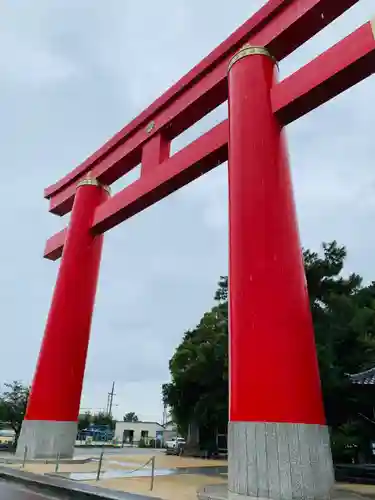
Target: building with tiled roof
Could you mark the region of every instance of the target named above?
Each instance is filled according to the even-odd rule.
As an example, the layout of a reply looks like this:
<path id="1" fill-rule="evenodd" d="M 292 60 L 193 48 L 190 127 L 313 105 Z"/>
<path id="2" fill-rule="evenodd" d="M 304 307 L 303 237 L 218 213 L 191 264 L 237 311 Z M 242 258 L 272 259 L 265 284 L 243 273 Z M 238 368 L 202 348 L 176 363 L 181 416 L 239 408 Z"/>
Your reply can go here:
<path id="1" fill-rule="evenodd" d="M 375 367 L 372 368 L 367 370 L 356 374 L 350 375 L 349 376 L 350 379 L 353 384 L 364 385 L 375 385 Z"/>

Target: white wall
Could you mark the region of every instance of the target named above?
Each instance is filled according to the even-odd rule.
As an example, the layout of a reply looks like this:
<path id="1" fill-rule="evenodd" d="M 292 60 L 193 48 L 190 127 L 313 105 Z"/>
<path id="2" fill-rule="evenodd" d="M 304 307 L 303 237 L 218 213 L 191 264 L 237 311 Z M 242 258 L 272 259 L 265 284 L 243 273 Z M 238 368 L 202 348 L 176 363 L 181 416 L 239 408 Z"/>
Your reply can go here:
<path id="1" fill-rule="evenodd" d="M 115 431 L 115 438 L 122 443 L 124 431 L 134 430 L 134 442 L 141 440 L 141 431 L 148 431 L 148 438 L 156 438 L 156 432 L 165 430 L 162 425 L 155 422 L 116 422 Z"/>

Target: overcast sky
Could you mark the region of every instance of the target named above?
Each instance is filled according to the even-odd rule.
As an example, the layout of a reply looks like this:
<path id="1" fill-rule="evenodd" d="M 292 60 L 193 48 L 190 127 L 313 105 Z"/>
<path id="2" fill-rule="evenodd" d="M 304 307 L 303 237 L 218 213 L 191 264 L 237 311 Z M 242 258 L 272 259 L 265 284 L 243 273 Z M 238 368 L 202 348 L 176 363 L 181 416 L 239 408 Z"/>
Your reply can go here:
<path id="1" fill-rule="evenodd" d="M 129 0 L 7 0 L 0 5 L 0 124 L 1 158 L 0 208 L 2 233 L 0 249 L 0 298 L 1 338 L 0 383 L 16 379 L 31 381 L 59 264 L 41 259 L 45 240 L 68 221 L 48 213 L 48 204 L 43 198 L 43 189 L 71 170 L 183 75 L 265 2 L 260 0 L 203 0 L 161 0 L 157 2 Z M 82 408 L 104 408 L 112 381 L 116 379 L 115 415 L 120 418 L 126 411 L 135 411 L 143 419 L 160 420 L 162 415 L 160 385 L 169 379 L 168 362 L 184 331 L 195 325 L 210 306 L 219 275 L 227 273 L 227 189 L 226 164 L 106 234 L 102 266 L 86 372 Z M 288 134 L 302 240 L 304 247 L 318 249 L 321 242 L 336 239 L 349 249 L 347 270 L 361 273 L 367 281 L 375 278 L 375 147 L 374 78 L 368 80 L 290 126 Z M 281 64 L 281 77 L 289 74 L 375 15 L 375 0 L 361 0 L 358 5 Z M 227 116 L 225 104 L 197 128 L 173 143 L 173 151 Z M 134 174 L 114 185 L 115 192 L 134 178 Z"/>

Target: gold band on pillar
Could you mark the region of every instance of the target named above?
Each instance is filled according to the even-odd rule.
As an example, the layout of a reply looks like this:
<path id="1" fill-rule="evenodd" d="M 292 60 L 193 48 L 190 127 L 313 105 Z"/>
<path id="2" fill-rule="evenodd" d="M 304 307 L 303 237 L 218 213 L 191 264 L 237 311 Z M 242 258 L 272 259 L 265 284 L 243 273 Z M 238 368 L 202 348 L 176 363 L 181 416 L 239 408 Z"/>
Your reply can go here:
<path id="1" fill-rule="evenodd" d="M 82 186 L 86 185 L 90 185 L 100 187 L 106 191 L 110 194 L 111 194 L 111 192 L 110 187 L 101 183 L 96 179 L 87 177 L 87 178 L 82 179 L 77 185 L 77 189 Z"/>
<path id="2" fill-rule="evenodd" d="M 277 65 L 277 61 L 276 60 L 265 47 L 257 46 L 253 46 L 249 44 L 245 44 L 233 57 L 229 62 L 228 71 L 229 72 L 233 65 L 239 60 L 245 57 L 253 55 L 262 55 L 271 58 L 273 62 Z"/>

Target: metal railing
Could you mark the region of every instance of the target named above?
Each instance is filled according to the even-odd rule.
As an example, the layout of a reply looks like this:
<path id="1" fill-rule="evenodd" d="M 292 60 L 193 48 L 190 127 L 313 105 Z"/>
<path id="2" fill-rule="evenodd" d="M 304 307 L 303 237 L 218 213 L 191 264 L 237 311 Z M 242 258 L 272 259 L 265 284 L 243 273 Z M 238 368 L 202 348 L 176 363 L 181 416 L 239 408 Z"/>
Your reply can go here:
<path id="1" fill-rule="evenodd" d="M 24 452 L 22 466 L 23 470 L 25 467 L 25 466 L 27 458 L 28 449 L 26 445 L 24 448 Z"/>
<path id="2" fill-rule="evenodd" d="M 153 456 L 143 464 L 131 470 L 127 470 L 122 472 L 122 474 L 131 474 L 140 470 L 141 470 L 151 464 L 151 474 L 150 479 L 151 477 L 150 491 L 152 491 L 154 487 L 155 469 L 155 456 Z M 96 481 L 99 481 L 102 470 L 103 460 L 104 454 L 104 450 L 102 450 L 98 462 L 98 467 L 96 473 Z M 61 459 L 61 454 L 57 453 L 56 457 L 55 468 L 55 473 L 59 472 L 60 461 Z M 24 470 L 27 459 L 28 449 L 25 445 L 23 459 L 21 466 Z"/>
<path id="3" fill-rule="evenodd" d="M 131 474 L 138 471 L 144 469 L 147 465 L 151 464 L 151 474 L 150 479 L 151 477 L 150 491 L 152 491 L 154 486 L 155 468 L 155 456 L 153 456 L 143 464 L 131 470 L 122 471 L 122 475 L 129 474 Z M 101 470 L 103 461 L 104 451 L 102 451 L 99 459 L 97 473 L 96 477 L 96 481 L 99 481 L 100 479 Z"/>

